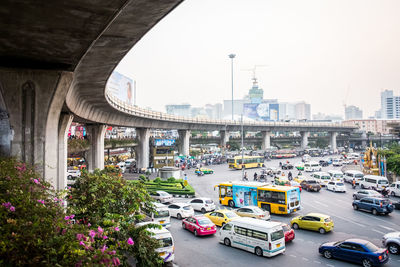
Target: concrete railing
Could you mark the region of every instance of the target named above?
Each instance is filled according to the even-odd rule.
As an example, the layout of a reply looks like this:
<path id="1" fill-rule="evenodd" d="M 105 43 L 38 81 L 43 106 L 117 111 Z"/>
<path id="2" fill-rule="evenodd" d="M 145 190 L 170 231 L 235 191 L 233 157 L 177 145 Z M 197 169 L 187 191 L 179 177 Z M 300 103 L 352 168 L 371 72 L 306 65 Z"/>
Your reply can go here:
<path id="1" fill-rule="evenodd" d="M 109 95 L 106 90 L 106 98 L 109 104 L 120 111 L 136 116 L 144 118 L 158 120 L 175 122 L 195 124 L 223 125 L 240 126 L 242 121 L 234 120 L 217 120 L 197 118 L 190 118 L 181 116 L 177 116 L 164 113 L 141 108 L 136 106 L 131 105 L 125 102 L 110 94 Z M 243 121 L 243 126 L 254 126 L 277 127 L 307 127 L 340 128 L 345 129 L 352 130 L 355 128 L 350 126 L 345 126 L 340 123 L 327 123 L 305 122 L 263 122 Z"/>

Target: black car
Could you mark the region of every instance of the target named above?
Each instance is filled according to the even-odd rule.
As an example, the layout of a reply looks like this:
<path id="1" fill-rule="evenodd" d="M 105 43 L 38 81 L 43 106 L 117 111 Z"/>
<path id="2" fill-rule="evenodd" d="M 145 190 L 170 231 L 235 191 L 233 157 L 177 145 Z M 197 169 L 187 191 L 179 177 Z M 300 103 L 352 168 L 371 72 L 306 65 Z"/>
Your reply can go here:
<path id="1" fill-rule="evenodd" d="M 284 163 L 286 164 L 283 164 L 281 168 L 283 169 L 281 170 L 288 170 L 293 169 L 293 165 L 289 163 Z"/>
<path id="2" fill-rule="evenodd" d="M 324 167 L 329 166 L 329 162 L 325 160 L 320 160 L 319 163 L 321 167 Z"/>

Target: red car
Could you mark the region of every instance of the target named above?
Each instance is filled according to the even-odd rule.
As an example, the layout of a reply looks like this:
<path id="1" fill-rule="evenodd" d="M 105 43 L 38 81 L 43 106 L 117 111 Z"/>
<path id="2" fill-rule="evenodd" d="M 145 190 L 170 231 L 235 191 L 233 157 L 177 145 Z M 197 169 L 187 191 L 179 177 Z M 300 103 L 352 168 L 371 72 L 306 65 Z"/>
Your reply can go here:
<path id="1" fill-rule="evenodd" d="M 208 218 L 204 216 L 192 216 L 187 218 L 182 221 L 182 228 L 190 231 L 194 233 L 195 236 L 204 235 L 211 235 L 216 233 L 216 227 L 214 223 Z"/>
<path id="2" fill-rule="evenodd" d="M 292 229 L 290 225 L 283 223 L 282 222 L 282 227 L 284 232 L 285 238 L 285 242 L 287 242 L 291 241 L 295 238 L 295 234 L 293 229 Z"/>

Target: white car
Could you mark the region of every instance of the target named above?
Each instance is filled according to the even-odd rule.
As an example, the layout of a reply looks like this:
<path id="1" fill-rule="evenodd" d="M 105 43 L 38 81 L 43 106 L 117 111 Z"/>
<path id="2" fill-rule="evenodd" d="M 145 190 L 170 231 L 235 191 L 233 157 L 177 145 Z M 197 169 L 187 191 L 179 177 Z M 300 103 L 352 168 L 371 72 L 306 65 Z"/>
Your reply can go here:
<path id="1" fill-rule="evenodd" d="M 395 182 L 391 184 L 387 189 L 389 190 L 389 194 L 393 196 L 400 196 L 400 182 Z"/>
<path id="2" fill-rule="evenodd" d="M 346 188 L 344 183 L 339 181 L 332 181 L 327 184 L 327 190 L 330 190 L 336 192 L 346 192 Z"/>
<path id="3" fill-rule="evenodd" d="M 343 164 L 343 163 L 342 159 L 335 158 L 334 160 L 333 158 L 332 164 L 333 166 L 338 167 L 342 166 Z"/>
<path id="4" fill-rule="evenodd" d="M 194 210 L 192 206 L 190 204 L 186 203 L 172 203 L 174 204 L 170 204 L 168 207 L 170 214 L 171 217 L 174 217 L 180 220 L 183 218 L 188 218 L 186 217 L 194 216 Z"/>
<path id="5" fill-rule="evenodd" d="M 80 177 L 81 175 L 81 173 L 79 169 L 68 169 L 67 172 L 67 177 L 68 179 Z"/>
<path id="6" fill-rule="evenodd" d="M 170 194 L 164 191 L 154 191 L 156 192 L 151 192 L 149 193 L 151 197 L 155 200 L 160 203 L 169 203 L 173 201 L 173 196 Z"/>
<path id="7" fill-rule="evenodd" d="M 331 177 L 328 173 L 324 172 L 316 172 L 312 174 L 311 177 L 318 181 L 319 184 L 324 187 L 327 186 L 328 183 L 332 181 Z"/>
<path id="8" fill-rule="evenodd" d="M 216 207 L 214 201 L 209 198 L 197 198 L 193 199 L 189 202 L 191 206 L 192 206 L 194 210 L 200 211 L 203 213 L 209 212 L 210 211 L 214 211 Z"/>

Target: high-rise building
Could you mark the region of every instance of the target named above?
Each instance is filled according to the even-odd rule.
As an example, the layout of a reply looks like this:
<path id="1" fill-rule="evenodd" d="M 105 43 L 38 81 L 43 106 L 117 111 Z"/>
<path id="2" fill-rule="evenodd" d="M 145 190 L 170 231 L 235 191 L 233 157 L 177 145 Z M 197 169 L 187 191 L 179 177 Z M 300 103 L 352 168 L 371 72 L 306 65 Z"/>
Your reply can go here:
<path id="1" fill-rule="evenodd" d="M 303 102 L 297 102 L 295 105 L 296 120 L 310 120 L 311 118 L 311 108 L 310 104 L 305 103 L 307 102 L 301 101 Z"/>
<path id="2" fill-rule="evenodd" d="M 386 90 L 382 92 L 381 93 L 381 115 L 382 119 L 399 119 L 400 117 L 400 96 L 394 96 L 393 94 L 393 90 Z"/>
<path id="3" fill-rule="evenodd" d="M 189 104 L 183 104 L 179 105 L 166 105 L 166 110 L 168 115 L 169 114 L 177 116 L 190 117 L 191 115 L 191 105 Z"/>
<path id="4" fill-rule="evenodd" d="M 345 120 L 360 119 L 364 118 L 363 117 L 363 113 L 362 110 L 357 107 L 352 105 L 353 106 L 345 106 Z"/>

